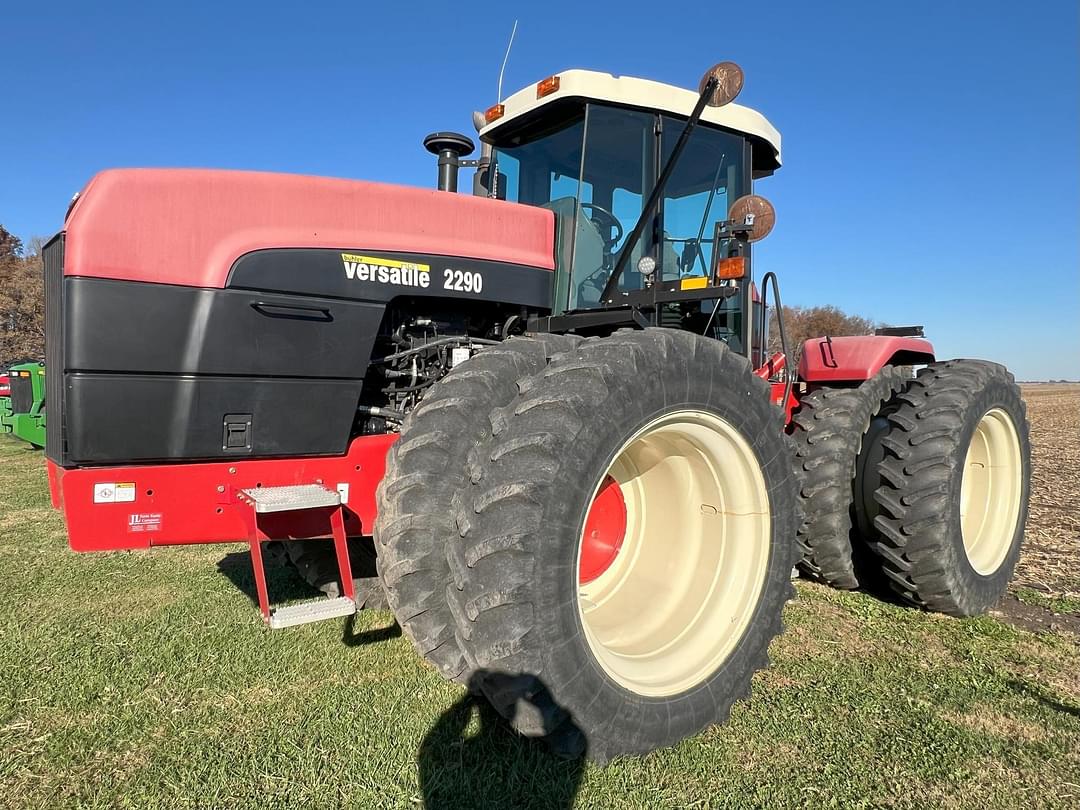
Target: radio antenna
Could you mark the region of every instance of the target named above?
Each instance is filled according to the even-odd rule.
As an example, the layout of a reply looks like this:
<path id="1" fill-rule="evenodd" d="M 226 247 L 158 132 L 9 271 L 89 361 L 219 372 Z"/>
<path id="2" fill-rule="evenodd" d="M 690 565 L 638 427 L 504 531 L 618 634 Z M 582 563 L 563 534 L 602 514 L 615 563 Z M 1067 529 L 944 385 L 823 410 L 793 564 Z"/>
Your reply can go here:
<path id="1" fill-rule="evenodd" d="M 503 77 L 510 53 L 518 25 L 518 20 L 515 20 L 513 26 L 498 78 L 497 99 L 497 103 L 501 103 L 502 99 L 502 93 Z"/>

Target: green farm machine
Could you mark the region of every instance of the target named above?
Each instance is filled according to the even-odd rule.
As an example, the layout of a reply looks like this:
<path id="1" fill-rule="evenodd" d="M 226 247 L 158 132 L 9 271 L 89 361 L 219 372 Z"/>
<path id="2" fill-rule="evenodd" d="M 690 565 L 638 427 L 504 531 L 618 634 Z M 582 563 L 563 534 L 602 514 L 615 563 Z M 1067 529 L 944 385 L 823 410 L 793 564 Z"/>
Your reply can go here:
<path id="1" fill-rule="evenodd" d="M 9 397 L 0 397 L 0 431 L 11 434 L 38 449 L 44 448 L 46 442 L 45 373 L 44 363 L 28 362 L 15 365 L 9 368 L 7 375 L 10 392 Z"/>

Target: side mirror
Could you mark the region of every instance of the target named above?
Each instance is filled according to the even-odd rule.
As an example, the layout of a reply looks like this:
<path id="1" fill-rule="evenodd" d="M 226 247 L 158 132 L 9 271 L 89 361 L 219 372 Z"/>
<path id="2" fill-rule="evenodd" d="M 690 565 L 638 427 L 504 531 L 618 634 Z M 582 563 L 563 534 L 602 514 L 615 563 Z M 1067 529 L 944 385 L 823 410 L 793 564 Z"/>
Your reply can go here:
<path id="1" fill-rule="evenodd" d="M 699 96 L 705 89 L 707 84 L 712 77 L 718 81 L 716 87 L 706 102 L 709 106 L 716 107 L 723 106 L 733 101 L 742 90 L 744 81 L 744 74 L 742 70 L 735 62 L 725 61 L 715 65 L 706 72 L 699 83 Z"/>

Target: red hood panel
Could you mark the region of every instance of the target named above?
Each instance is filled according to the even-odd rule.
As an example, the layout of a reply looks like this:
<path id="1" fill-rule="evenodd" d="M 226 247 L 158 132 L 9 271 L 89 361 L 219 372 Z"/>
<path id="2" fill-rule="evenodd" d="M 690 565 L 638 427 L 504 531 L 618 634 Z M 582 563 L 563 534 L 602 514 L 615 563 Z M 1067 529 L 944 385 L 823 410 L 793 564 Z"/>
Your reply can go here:
<path id="1" fill-rule="evenodd" d="M 65 274 L 203 287 L 224 287 L 232 263 L 243 254 L 268 247 L 324 247 L 423 253 L 500 261 L 543 268 L 554 269 L 554 221 L 552 212 L 538 208 L 459 194 L 370 182 L 274 173 L 179 169 L 119 169 L 99 172 L 84 189 L 66 221 Z"/>

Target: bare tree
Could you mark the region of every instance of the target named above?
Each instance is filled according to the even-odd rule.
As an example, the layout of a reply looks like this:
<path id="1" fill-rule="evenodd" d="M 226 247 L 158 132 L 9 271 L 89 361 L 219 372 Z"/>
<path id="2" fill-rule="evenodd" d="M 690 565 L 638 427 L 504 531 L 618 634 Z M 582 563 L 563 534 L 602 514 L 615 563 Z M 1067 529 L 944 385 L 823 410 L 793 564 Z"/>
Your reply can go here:
<path id="1" fill-rule="evenodd" d="M 789 345 L 797 360 L 805 340 L 816 337 L 873 334 L 874 330 L 882 325 L 861 316 L 847 314 L 834 305 L 812 307 L 784 306 L 783 311 L 784 326 Z M 775 312 L 772 312 L 769 336 L 769 353 L 780 351 L 780 336 L 776 321 Z"/>
<path id="2" fill-rule="evenodd" d="M 45 317 L 43 271 L 41 249 L 44 239 L 32 238 L 30 251 L 25 253 L 22 241 L 0 225 L 0 364 L 30 358 L 44 358 Z"/>

